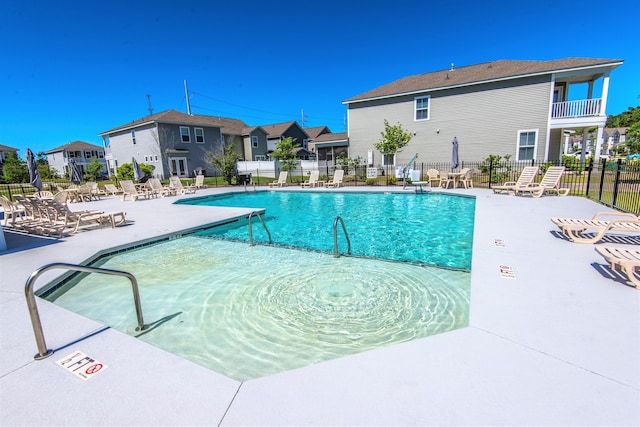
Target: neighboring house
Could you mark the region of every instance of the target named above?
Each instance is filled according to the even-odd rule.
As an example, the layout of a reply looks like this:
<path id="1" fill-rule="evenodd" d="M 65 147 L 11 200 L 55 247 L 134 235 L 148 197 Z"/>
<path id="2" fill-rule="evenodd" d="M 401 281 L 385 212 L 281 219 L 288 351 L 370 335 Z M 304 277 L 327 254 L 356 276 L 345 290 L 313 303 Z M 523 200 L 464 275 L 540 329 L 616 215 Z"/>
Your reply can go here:
<path id="1" fill-rule="evenodd" d="M 301 126 L 295 121 L 291 121 L 289 122 L 261 126 L 268 134 L 267 138 L 268 150 L 269 155 L 275 150 L 278 143 L 284 139 L 289 137 L 294 139 L 293 144 L 302 148 L 302 150 L 298 150 L 298 158 L 303 159 L 308 159 L 311 153 L 308 150 L 308 142 L 309 136 Z"/>
<path id="2" fill-rule="evenodd" d="M 105 174 L 106 170 L 105 152 L 103 147 L 85 142 L 81 141 L 74 141 L 45 152 L 50 170 L 61 176 L 69 176 L 70 172 L 69 160 L 74 159 L 82 174 L 87 173 L 87 165 L 96 159 L 105 166 Z"/>
<path id="3" fill-rule="evenodd" d="M 245 126 L 242 130 L 243 146 L 244 150 L 243 159 L 249 161 L 255 161 L 266 160 L 268 156 L 268 144 L 267 140 L 268 134 L 261 126 L 247 127 Z"/>
<path id="4" fill-rule="evenodd" d="M 0 145 L 0 163 L 3 163 L 9 153 L 12 152 L 17 154 L 18 149 L 11 147 L 3 145 Z"/>
<path id="5" fill-rule="evenodd" d="M 362 156 L 377 164 L 405 164 L 416 152 L 422 162 L 449 162 L 451 158 L 452 138 L 457 137 L 459 144 L 459 157 L 462 162 L 482 160 L 492 154 L 499 155 L 511 154 L 514 160 L 526 161 L 535 160 L 555 161 L 561 159 L 565 131 L 598 127 L 598 145 L 602 140 L 611 71 L 622 64 L 623 60 L 580 58 L 568 58 L 549 61 L 502 60 L 440 71 L 406 77 L 345 100 L 348 110 L 349 153 L 351 157 Z M 398 123 L 414 135 L 409 144 L 393 158 L 383 159 L 373 146 L 380 138 L 385 118 L 392 126 Z M 575 99 L 569 95 L 578 87 L 587 94 L 585 99 Z"/>
<path id="6" fill-rule="evenodd" d="M 309 144 L 311 151 L 315 152 L 317 160 L 332 162 L 343 152 L 347 157 L 349 154 L 349 139 L 347 131 L 342 133 L 323 133 L 314 138 L 310 139 Z"/>
<path id="7" fill-rule="evenodd" d="M 230 125 L 232 121 L 210 116 L 185 114 L 174 110 L 169 110 L 150 115 L 127 124 L 122 125 L 99 134 L 103 139 L 107 152 L 107 159 L 110 175 L 115 174 L 119 166 L 126 163 L 131 163 L 133 157 L 139 162 L 154 166 L 153 176 L 163 179 L 173 175 L 184 177 L 192 176 L 197 169 L 210 176 L 215 172 L 212 166 L 208 163 L 209 153 L 218 154 L 224 141 L 222 128 L 225 124 Z M 238 150 L 242 149 L 238 140 Z"/>
<path id="8" fill-rule="evenodd" d="M 614 147 L 626 147 L 626 137 L 627 127 L 623 127 L 621 128 L 605 128 L 603 132 L 603 138 L 602 145 L 610 152 L 608 153 L 613 153 Z"/>

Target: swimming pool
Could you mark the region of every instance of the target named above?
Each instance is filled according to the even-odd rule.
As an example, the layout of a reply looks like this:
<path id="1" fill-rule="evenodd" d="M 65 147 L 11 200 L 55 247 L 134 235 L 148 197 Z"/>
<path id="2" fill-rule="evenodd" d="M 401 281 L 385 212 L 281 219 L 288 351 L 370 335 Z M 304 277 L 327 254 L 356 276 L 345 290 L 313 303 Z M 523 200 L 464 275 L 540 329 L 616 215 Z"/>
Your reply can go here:
<path id="1" fill-rule="evenodd" d="M 138 279 L 145 321 L 153 327 L 142 333 L 135 332 L 136 318 L 131 305 L 131 291 L 127 283 L 104 275 L 80 275 L 61 286 L 43 288 L 38 294 L 57 304 L 238 380 L 248 380 L 379 347 L 445 332 L 468 325 L 470 273 L 462 269 L 443 269 L 415 263 L 388 262 L 377 259 L 350 257 L 335 258 L 329 253 L 274 246 L 251 246 L 244 242 L 221 240 L 213 227 L 130 250 L 116 252 L 100 257 L 91 265 L 128 271 Z M 246 226 L 236 222 L 224 227 L 227 233 L 233 230 L 246 232 Z"/>
<path id="2" fill-rule="evenodd" d="M 281 245 L 333 252 L 333 224 L 336 216 L 343 218 L 351 241 L 353 255 L 416 263 L 470 271 L 475 211 L 475 198 L 434 193 L 421 194 L 393 193 L 301 192 L 291 191 L 283 192 L 263 191 L 254 193 L 237 193 L 185 199 L 177 203 L 202 205 L 265 208 L 265 219 L 273 241 Z M 212 234 L 245 241 L 249 238 L 246 228 L 233 226 L 211 229 Z M 253 234 L 254 241 L 267 241 L 268 235 L 254 219 Z M 342 231 L 339 228 L 340 249 L 347 250 Z"/>

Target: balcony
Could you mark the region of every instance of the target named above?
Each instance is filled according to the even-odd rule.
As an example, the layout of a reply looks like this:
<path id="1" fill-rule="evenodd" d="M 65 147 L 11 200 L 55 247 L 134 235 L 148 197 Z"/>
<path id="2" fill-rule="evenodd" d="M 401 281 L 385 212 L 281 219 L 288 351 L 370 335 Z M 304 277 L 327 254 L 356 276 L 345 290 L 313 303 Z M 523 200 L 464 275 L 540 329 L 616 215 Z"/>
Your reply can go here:
<path id="1" fill-rule="evenodd" d="M 578 127 L 604 126 L 606 119 L 604 112 L 604 106 L 601 98 L 592 98 L 588 99 L 560 102 L 556 102 L 552 104 L 551 117 L 551 128 Z"/>
<path id="2" fill-rule="evenodd" d="M 552 118 L 571 118 L 592 117 L 601 116 L 601 98 L 588 99 L 553 103 L 552 108 Z"/>

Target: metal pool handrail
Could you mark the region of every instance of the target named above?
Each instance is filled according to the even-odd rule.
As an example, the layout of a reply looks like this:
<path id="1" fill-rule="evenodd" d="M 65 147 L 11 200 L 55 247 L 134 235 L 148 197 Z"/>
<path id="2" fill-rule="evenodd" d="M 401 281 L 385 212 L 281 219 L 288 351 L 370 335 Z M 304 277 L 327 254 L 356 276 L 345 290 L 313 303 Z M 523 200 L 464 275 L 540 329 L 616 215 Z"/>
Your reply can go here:
<path id="1" fill-rule="evenodd" d="M 334 239 L 334 257 L 339 257 L 338 243 L 337 232 L 337 227 L 338 221 L 341 223 L 344 234 L 348 243 L 348 247 L 347 254 L 350 254 L 351 249 L 351 245 L 344 221 L 340 216 L 337 216 L 334 221 L 333 229 Z"/>
<path id="2" fill-rule="evenodd" d="M 273 242 L 272 241 L 271 235 L 261 215 L 255 211 L 252 211 L 247 218 L 248 219 L 249 237 L 250 245 L 252 246 L 254 245 L 253 241 L 252 222 L 251 218 L 255 215 L 259 219 L 268 235 L 269 243 Z"/>
<path id="3" fill-rule="evenodd" d="M 63 263 L 52 263 L 39 268 L 31 274 L 25 285 L 25 295 L 37 346 L 38 352 L 34 357 L 35 360 L 41 360 L 50 356 L 55 352 L 51 349 L 47 349 L 40 319 L 33 290 L 33 286 L 37 278 L 46 271 L 57 268 L 90 273 L 97 273 L 127 277 L 131 281 L 138 323 L 137 331 L 146 330 L 143 318 L 137 281 L 135 277 L 131 274 L 123 271 L 78 265 Z"/>

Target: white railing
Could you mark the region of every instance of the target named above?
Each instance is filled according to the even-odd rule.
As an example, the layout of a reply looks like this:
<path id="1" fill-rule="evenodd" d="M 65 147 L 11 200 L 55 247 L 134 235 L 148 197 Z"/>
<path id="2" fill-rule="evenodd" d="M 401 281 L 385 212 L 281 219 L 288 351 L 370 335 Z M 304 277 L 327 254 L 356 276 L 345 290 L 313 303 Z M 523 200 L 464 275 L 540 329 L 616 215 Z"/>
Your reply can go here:
<path id="1" fill-rule="evenodd" d="M 601 106 L 602 100 L 599 98 L 595 98 L 589 99 L 553 103 L 552 110 L 552 118 L 564 118 L 587 117 L 599 116 L 601 111 Z"/>

